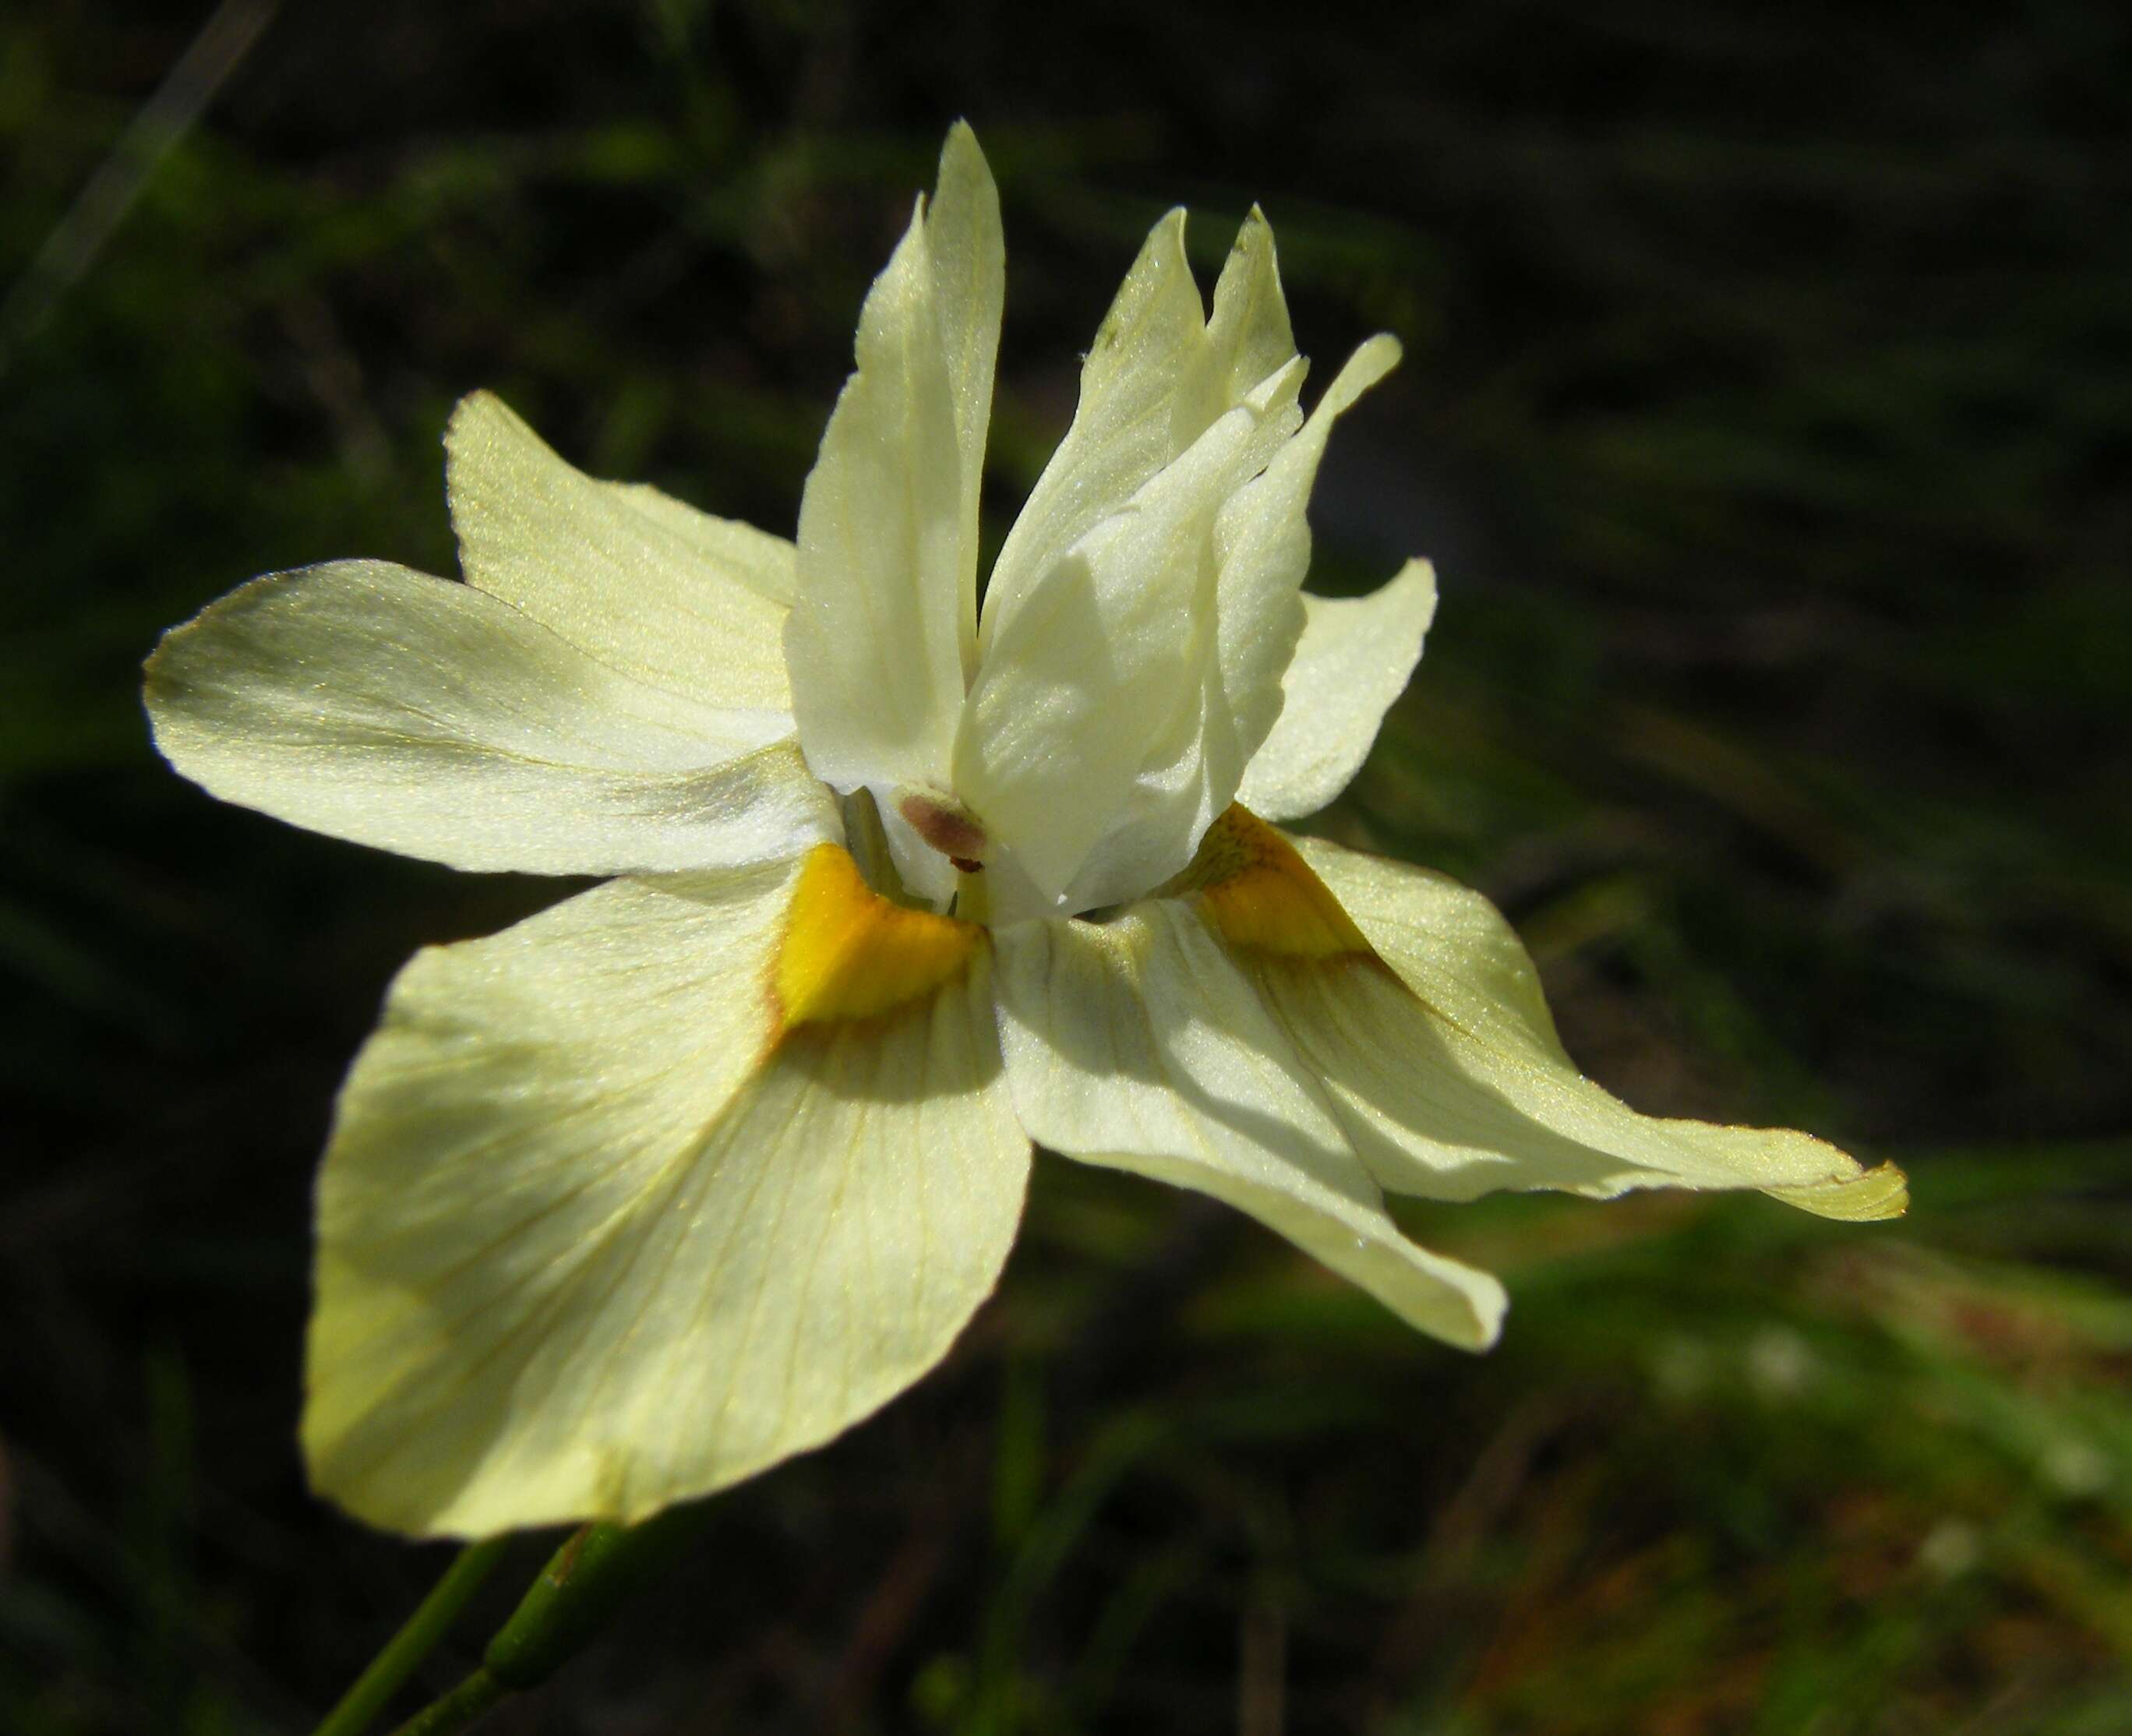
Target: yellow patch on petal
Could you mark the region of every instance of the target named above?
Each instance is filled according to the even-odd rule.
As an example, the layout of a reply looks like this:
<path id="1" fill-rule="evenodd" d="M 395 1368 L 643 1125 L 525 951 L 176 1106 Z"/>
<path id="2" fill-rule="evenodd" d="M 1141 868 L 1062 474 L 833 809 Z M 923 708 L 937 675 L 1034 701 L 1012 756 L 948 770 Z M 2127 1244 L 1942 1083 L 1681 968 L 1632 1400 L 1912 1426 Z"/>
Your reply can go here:
<path id="1" fill-rule="evenodd" d="M 1280 832 L 1241 806 L 1233 804 L 1210 827 L 1193 863 L 1165 891 L 1175 894 L 1196 893 L 1202 909 L 1224 940 L 1240 949 L 1273 957 L 1315 959 L 1374 956 L 1368 942 L 1325 885 Z"/>
<path id="2" fill-rule="evenodd" d="M 960 975 L 984 942 L 984 930 L 974 923 L 898 905 L 867 887 L 852 856 L 839 845 L 823 842 L 810 851 L 800 871 L 773 966 L 772 983 L 779 1038 L 803 1025 L 872 1019 L 929 995 Z"/>

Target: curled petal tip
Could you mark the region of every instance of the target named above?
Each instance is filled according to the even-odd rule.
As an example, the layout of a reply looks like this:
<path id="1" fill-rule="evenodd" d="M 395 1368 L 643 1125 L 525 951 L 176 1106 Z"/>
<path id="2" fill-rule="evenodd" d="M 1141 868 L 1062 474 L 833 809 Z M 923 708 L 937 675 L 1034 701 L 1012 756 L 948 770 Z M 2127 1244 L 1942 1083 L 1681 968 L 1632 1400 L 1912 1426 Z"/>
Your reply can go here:
<path id="1" fill-rule="evenodd" d="M 1905 1216 L 1909 1203 L 1906 1173 L 1893 1163 L 1885 1163 L 1854 1176 L 1821 1184 L 1768 1188 L 1765 1192 L 1784 1203 L 1819 1216 L 1841 1221 L 1861 1222 L 1889 1220 Z"/>

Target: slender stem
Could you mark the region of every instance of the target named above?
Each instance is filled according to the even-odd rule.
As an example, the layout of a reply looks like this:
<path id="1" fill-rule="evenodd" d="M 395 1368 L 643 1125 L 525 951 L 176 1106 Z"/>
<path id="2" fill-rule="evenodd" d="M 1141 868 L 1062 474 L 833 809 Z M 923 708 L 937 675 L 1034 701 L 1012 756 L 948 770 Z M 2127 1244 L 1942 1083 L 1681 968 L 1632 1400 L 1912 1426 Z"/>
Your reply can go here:
<path id="1" fill-rule="evenodd" d="M 399 1726 L 393 1736 L 449 1736 L 468 1727 L 512 1690 L 482 1667 L 462 1680 L 459 1685 Z"/>
<path id="2" fill-rule="evenodd" d="M 670 1509 L 633 1527 L 598 1523 L 580 1527 L 558 1549 L 485 1651 L 483 1666 L 400 1727 L 395 1736 L 454 1736 L 509 1695 L 539 1686 L 600 1632 L 629 1597 L 672 1563 L 708 1518 L 708 1503 Z"/>
<path id="3" fill-rule="evenodd" d="M 416 1609 L 315 1729 L 315 1736 L 360 1736 L 401 1685 L 435 1646 L 499 1560 L 508 1540 L 499 1538 L 464 1547 Z"/>

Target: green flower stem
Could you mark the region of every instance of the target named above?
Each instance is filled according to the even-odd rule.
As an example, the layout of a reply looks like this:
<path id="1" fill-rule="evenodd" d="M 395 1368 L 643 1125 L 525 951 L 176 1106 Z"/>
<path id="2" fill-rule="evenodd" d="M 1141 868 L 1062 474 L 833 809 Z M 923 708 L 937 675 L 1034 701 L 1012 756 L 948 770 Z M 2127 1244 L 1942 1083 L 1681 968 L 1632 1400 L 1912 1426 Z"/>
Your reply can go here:
<path id="1" fill-rule="evenodd" d="M 512 1692 L 483 1668 L 473 1672 L 454 1688 L 400 1726 L 394 1736 L 444 1736 L 465 1729 Z"/>
<path id="2" fill-rule="evenodd" d="M 631 1595 L 670 1566 L 702 1528 L 708 1516 L 708 1503 L 674 1508 L 633 1527 L 598 1523 L 580 1527 L 559 1548 L 485 1652 L 483 1665 L 401 1726 L 395 1736 L 454 1736 L 510 1695 L 540 1686 L 595 1637 Z"/>
<path id="3" fill-rule="evenodd" d="M 315 1736 L 359 1736 L 401 1685 L 436 1645 L 498 1561 L 509 1540 L 499 1538 L 463 1548 L 420 1604 L 316 1728 Z"/>

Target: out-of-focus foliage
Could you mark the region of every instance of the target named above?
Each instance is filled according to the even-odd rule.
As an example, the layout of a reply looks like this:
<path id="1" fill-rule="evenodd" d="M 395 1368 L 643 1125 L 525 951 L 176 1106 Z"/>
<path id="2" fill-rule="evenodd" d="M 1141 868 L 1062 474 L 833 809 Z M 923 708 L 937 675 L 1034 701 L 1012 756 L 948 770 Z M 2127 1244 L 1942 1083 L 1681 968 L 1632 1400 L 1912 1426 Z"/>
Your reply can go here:
<path id="1" fill-rule="evenodd" d="M 555 895 L 546 884 L 465 879 L 303 836 L 205 800 L 148 754 L 134 683 L 155 633 L 253 572 L 358 553 L 451 570 L 435 435 L 460 391 L 493 386 L 575 460 L 787 530 L 863 292 L 956 113 L 977 123 L 1004 188 L 1011 279 L 988 522 L 996 535 L 1070 411 L 1073 363 L 1145 225 L 1182 198 L 1210 268 L 1252 197 L 1275 219 L 1299 336 L 1325 367 L 1369 329 L 1399 331 L 1409 362 L 1335 442 L 1320 496 L 1320 588 L 1359 587 L 1412 552 L 1437 557 L 1446 600 L 1420 677 L 1329 831 L 1448 867 L 1498 897 L 1539 954 L 1572 1051 L 1640 1106 L 1798 1123 L 1911 1167 L 1917 1205 L 1905 1225 L 1849 1231 L 1747 1201 L 1505 1201 L 1414 1215 L 1418 1234 L 1504 1270 L 1515 1300 L 1503 1350 L 1470 1361 L 1420 1342 L 1268 1237 L 1116 1177 L 1043 1165 L 1025 1246 L 950 1367 L 872 1426 L 725 1499 L 699 1563 L 518 1721 L 520 1729 L 1577 1733 L 2101 1736 L 2132 1726 L 2132 309 L 2120 7 L 2067 0 L 1972 26 L 1937 7 L 1467 5 L 1255 24 L 1224 9 L 392 3 L 283 9 L 166 155 L 105 246 L 0 315 L 0 1059 L 7 1197 L 0 1222 L 0 1726 L 30 1735 L 299 1729 L 352 1677 L 439 1564 L 310 1503 L 292 1446 L 310 1170 L 338 1074 L 413 946 L 496 928 Z M 0 295 L 35 260 L 207 14 L 43 0 L 0 13 Z"/>

